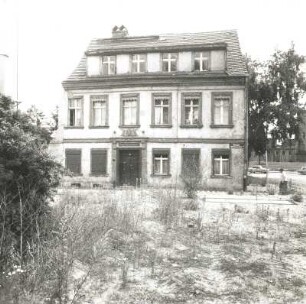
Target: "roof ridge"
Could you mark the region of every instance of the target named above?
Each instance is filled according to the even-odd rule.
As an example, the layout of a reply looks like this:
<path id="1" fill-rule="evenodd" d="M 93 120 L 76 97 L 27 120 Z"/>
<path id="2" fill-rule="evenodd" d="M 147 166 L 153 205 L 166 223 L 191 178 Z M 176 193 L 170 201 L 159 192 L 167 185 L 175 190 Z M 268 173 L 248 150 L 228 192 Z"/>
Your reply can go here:
<path id="1" fill-rule="evenodd" d="M 171 36 L 176 37 L 174 36 L 189 35 L 196 35 L 207 34 L 226 33 L 233 33 L 237 34 L 237 29 L 229 29 L 227 30 L 216 30 L 212 31 L 196 32 L 173 33 L 165 33 L 144 35 L 134 36 L 129 36 L 121 38 L 115 38 L 109 37 L 105 38 L 97 37 L 91 39 L 90 41 L 107 40 L 114 40 L 119 41 L 132 39 L 143 38 L 150 38 L 167 37 Z"/>

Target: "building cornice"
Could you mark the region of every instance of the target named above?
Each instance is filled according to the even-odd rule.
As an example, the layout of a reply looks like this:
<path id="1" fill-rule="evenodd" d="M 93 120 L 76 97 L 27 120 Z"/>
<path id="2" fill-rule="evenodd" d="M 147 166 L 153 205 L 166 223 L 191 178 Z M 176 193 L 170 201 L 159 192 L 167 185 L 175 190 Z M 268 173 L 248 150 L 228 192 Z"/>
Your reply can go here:
<path id="1" fill-rule="evenodd" d="M 123 137 L 112 137 L 108 138 L 64 138 L 62 143 L 103 143 L 124 142 L 130 141 L 134 142 L 144 141 L 150 143 L 198 143 L 221 144 L 236 144 L 243 145 L 245 142 L 243 138 L 239 139 L 227 138 L 159 138 L 149 137 L 151 138 L 143 137 L 131 137 L 127 138 Z"/>
<path id="2" fill-rule="evenodd" d="M 246 81 L 246 75 L 239 75 L 235 76 L 229 75 L 223 72 L 217 73 L 207 73 L 204 75 L 200 73 L 195 73 L 191 74 L 181 73 L 170 74 L 166 73 L 143 74 L 135 75 L 129 74 L 99 77 L 88 77 L 83 79 L 73 80 L 67 80 L 61 83 L 65 90 L 90 89 L 94 89 L 129 88 L 134 87 L 157 86 L 184 86 L 188 85 L 197 86 L 215 85 L 219 86 L 234 85 L 245 85 Z"/>

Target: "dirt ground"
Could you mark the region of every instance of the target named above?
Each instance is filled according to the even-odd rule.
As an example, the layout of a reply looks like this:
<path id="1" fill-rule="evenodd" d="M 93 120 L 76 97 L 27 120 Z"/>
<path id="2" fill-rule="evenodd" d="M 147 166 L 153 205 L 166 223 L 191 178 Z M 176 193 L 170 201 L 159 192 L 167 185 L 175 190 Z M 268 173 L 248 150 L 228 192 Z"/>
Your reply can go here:
<path id="1" fill-rule="evenodd" d="M 104 204 L 116 205 L 120 210 L 121 222 L 115 221 L 101 238 L 102 245 L 94 244 L 94 252 L 98 252 L 95 263 L 90 265 L 76 261 L 71 278 L 71 286 L 78 286 L 76 295 L 75 288 L 71 287 L 70 296 L 75 303 L 89 303 L 93 304 L 112 303 L 142 303 L 275 303 L 306 303 L 305 291 L 306 279 L 306 257 L 305 204 L 267 204 L 262 200 L 258 203 L 240 199 L 235 203 L 224 198 L 224 202 L 206 201 L 204 193 L 200 193 L 198 199 L 188 201 L 180 191 L 159 189 L 137 189 L 84 191 L 76 189 L 61 192 L 57 204 L 68 199 L 70 204 L 77 204 L 81 209 L 97 213 Z"/>

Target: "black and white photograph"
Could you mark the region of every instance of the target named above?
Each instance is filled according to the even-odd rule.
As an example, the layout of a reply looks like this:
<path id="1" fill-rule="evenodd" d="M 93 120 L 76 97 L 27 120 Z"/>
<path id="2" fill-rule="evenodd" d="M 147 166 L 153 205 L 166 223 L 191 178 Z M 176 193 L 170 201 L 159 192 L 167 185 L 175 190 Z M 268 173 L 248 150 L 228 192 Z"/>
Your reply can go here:
<path id="1" fill-rule="evenodd" d="M 0 304 L 306 304 L 306 2 L 302 0 L 272 0 L 160 1 L 121 0 L 113 1 L 89 0 L 0 0 Z"/>

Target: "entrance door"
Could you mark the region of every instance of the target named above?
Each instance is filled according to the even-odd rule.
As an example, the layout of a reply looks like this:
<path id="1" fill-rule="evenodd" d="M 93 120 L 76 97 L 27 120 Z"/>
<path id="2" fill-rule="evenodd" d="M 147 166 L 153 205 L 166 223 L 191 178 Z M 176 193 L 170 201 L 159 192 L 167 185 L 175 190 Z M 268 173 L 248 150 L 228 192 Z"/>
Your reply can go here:
<path id="1" fill-rule="evenodd" d="M 141 158 L 140 157 L 140 150 L 119 150 L 119 184 L 122 185 L 136 185 L 136 180 L 140 178 L 141 169 L 140 162 Z"/>

